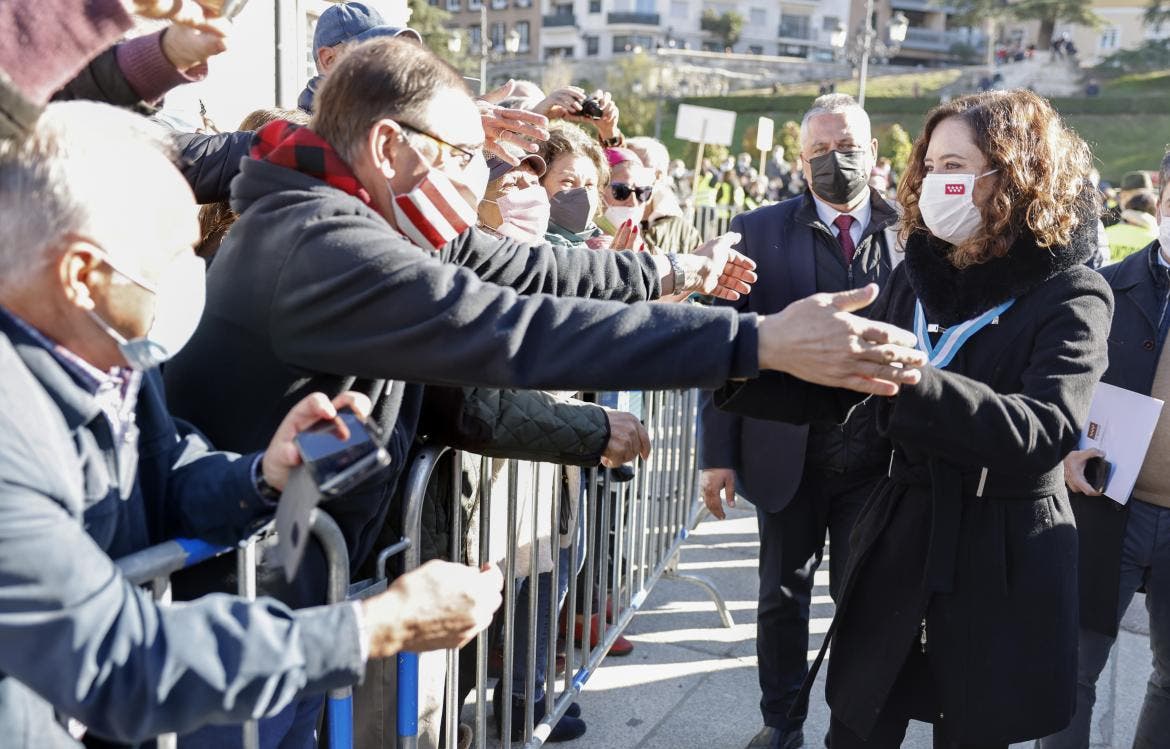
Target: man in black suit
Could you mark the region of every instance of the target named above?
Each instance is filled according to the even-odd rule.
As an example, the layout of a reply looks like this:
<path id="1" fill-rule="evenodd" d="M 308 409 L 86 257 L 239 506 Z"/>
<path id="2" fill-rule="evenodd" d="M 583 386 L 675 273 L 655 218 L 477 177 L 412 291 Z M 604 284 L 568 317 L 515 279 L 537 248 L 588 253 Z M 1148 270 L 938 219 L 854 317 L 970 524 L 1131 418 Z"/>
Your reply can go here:
<path id="1" fill-rule="evenodd" d="M 835 600 L 848 556 L 849 533 L 876 475 L 885 471 L 890 449 L 875 431 L 868 405 L 858 409 L 847 424 L 799 426 L 744 417 L 717 410 L 706 396 L 700 412 L 701 488 L 706 505 L 716 517 L 724 517 L 720 493 L 733 506 L 736 486 L 757 507 L 760 541 L 757 653 L 764 727 L 748 745 L 750 749 L 792 749 L 803 745 L 802 720 L 788 715 L 807 672 L 810 607 L 814 573 L 822 560 L 826 529 L 831 539 L 830 590 Z M 878 152 L 867 115 L 849 95 L 831 94 L 818 98 L 801 123 L 801 166 L 809 189 L 802 195 L 733 218 L 731 230 L 743 235 L 738 249 L 756 262 L 759 279 L 752 294 L 730 305 L 744 312 L 773 313 L 810 294 L 858 289 L 870 283 L 884 284 L 896 261 L 892 251 L 897 211 L 867 185 Z"/>

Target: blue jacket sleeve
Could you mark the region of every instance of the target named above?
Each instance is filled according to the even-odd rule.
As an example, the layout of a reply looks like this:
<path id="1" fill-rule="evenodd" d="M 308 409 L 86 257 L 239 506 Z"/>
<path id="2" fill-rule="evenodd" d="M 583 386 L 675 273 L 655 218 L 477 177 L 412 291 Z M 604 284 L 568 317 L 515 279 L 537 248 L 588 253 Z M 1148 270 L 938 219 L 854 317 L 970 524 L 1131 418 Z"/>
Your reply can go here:
<path id="1" fill-rule="evenodd" d="M 174 139 L 179 152 L 179 167 L 195 195 L 197 202 L 201 204 L 213 203 L 230 199 L 230 183 L 239 171 L 241 160 L 249 154 L 253 134 L 250 130 L 209 135 L 192 133 L 179 134 Z"/>
<path id="2" fill-rule="evenodd" d="M 292 611 L 271 599 L 249 602 L 220 594 L 169 607 L 160 606 L 127 581 L 61 502 L 22 483 L 0 478 L 0 643 L 0 672 L 23 683 L 62 713 L 83 722 L 93 733 L 116 741 L 137 742 L 167 731 L 186 732 L 208 722 L 235 722 L 276 713 L 303 692 L 319 692 L 357 682 L 363 670 L 356 613 L 350 605 Z"/>

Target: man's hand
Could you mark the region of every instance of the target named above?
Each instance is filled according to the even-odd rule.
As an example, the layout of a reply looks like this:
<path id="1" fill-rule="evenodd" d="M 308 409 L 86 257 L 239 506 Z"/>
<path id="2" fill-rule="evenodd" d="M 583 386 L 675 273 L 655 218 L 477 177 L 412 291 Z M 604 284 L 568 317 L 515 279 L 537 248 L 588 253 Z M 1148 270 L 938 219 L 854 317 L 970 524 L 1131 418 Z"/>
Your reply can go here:
<path id="1" fill-rule="evenodd" d="M 1091 458 L 1104 457 L 1105 453 L 1097 449 L 1089 449 L 1073 451 L 1063 460 L 1064 480 L 1070 490 L 1090 496 L 1102 496 L 1102 493 L 1093 488 L 1086 478 L 1085 473 L 1085 465 Z"/>
<path id="2" fill-rule="evenodd" d="M 548 119 L 543 115 L 528 111 L 499 107 L 498 103 L 511 95 L 515 83 L 510 81 L 503 86 L 486 94 L 477 101 L 485 136 L 484 150 L 514 166 L 520 164 L 520 159 L 508 151 L 504 144 L 510 144 L 524 152 L 535 153 L 539 151 L 539 146 L 532 141 L 546 141 L 550 135 L 547 129 Z"/>
<path id="3" fill-rule="evenodd" d="M 302 462 L 300 455 L 293 440 L 296 435 L 321 420 L 336 418 L 338 409 L 348 405 L 362 419 L 368 418 L 371 408 L 371 402 L 365 394 L 354 392 L 344 392 L 331 401 L 322 393 L 312 393 L 294 406 L 278 427 L 262 459 L 261 468 L 263 477 L 270 486 L 282 492 L 291 470 Z"/>
<path id="4" fill-rule="evenodd" d="M 210 57 L 224 52 L 227 48 L 225 36 L 219 33 L 213 33 L 200 29 L 183 25 L 172 25 L 163 32 L 161 46 L 165 56 L 178 71 L 185 73 L 194 68 L 205 64 Z"/>
<path id="5" fill-rule="evenodd" d="M 700 493 L 705 505 L 714 517 L 721 520 L 726 518 L 720 494 L 721 490 L 728 506 L 733 509 L 736 505 L 735 500 L 735 473 L 733 469 L 719 468 L 713 469 L 702 469 L 700 477 Z"/>
<path id="6" fill-rule="evenodd" d="M 920 368 L 927 364 L 926 356 L 915 348 L 916 338 L 912 333 L 888 324 L 864 319 L 850 313 L 870 305 L 877 298 L 878 286 L 871 284 L 865 288 L 836 294 L 821 293 L 793 303 L 778 314 L 767 316 L 760 322 L 759 341 L 759 368 L 783 371 L 810 382 L 884 396 L 895 396 L 901 386 L 917 384 L 921 378 Z"/>
<path id="7" fill-rule="evenodd" d="M 631 413 L 606 409 L 606 415 L 609 422 L 610 437 L 602 456 L 601 464 L 607 468 L 613 468 L 630 462 L 639 456 L 644 460 L 649 458 L 651 447 L 649 435 L 641 421 Z"/>
<path id="8" fill-rule="evenodd" d="M 550 120 L 566 118 L 580 113 L 581 103 L 587 96 L 583 89 L 573 86 L 568 86 L 554 91 L 545 99 L 533 107 L 532 111 L 545 116 Z"/>
<path id="9" fill-rule="evenodd" d="M 684 289 L 670 289 L 670 294 L 689 293 L 698 293 L 730 300 L 739 299 L 741 295 L 750 293 L 752 285 L 756 282 L 755 262 L 731 248 L 741 239 L 738 233 L 727 233 L 702 245 L 691 255 L 678 255 L 677 259 L 685 274 Z"/>
<path id="10" fill-rule="evenodd" d="M 459 564 L 435 560 L 396 579 L 386 592 L 368 599 L 362 603 L 370 640 L 369 658 L 385 658 L 402 651 L 420 652 L 462 647 L 491 623 L 493 614 L 500 605 L 503 576 L 497 567 L 487 564 L 483 570 Z"/>

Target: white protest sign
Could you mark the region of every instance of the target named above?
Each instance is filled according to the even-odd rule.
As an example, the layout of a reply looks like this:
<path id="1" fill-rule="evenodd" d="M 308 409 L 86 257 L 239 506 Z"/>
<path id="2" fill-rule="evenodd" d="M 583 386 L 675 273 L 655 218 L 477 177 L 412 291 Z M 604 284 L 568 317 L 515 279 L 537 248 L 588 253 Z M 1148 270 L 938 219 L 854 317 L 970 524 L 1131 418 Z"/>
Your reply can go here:
<path id="1" fill-rule="evenodd" d="M 759 117 L 757 128 L 756 148 L 760 151 L 767 151 L 771 149 L 773 144 L 774 130 L 774 122 L 771 118 L 765 117 Z"/>
<path id="2" fill-rule="evenodd" d="M 680 104 L 678 108 L 675 135 L 676 139 L 699 143 L 727 146 L 732 146 L 736 119 L 736 112 L 684 104 Z"/>

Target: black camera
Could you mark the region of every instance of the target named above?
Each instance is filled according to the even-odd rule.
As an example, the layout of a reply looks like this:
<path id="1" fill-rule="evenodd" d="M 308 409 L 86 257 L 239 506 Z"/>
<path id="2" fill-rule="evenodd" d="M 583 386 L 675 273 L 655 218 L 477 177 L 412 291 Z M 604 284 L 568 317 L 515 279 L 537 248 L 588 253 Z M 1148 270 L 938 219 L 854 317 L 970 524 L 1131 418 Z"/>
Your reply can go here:
<path id="1" fill-rule="evenodd" d="M 594 119 L 601 119 L 604 115 L 603 109 L 595 97 L 590 97 L 581 102 L 581 115 Z"/>

